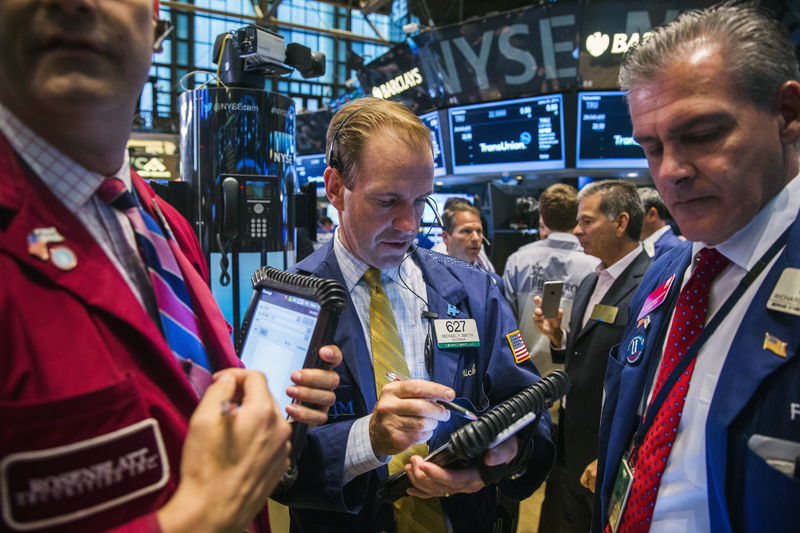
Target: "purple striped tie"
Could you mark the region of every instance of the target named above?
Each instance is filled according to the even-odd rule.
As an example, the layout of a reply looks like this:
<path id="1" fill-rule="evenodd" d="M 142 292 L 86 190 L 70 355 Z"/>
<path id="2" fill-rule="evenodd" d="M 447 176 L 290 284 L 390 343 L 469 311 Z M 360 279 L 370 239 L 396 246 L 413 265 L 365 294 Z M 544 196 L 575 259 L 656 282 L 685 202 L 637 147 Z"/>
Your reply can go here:
<path id="1" fill-rule="evenodd" d="M 176 358 L 181 362 L 196 390 L 201 394 L 210 381 L 208 373 L 212 368 L 204 346 L 197 318 L 193 311 L 191 299 L 179 267 L 167 240 L 159 225 L 140 205 L 136 197 L 128 191 L 124 183 L 119 178 L 107 178 L 97 190 L 98 197 L 111 206 L 123 212 L 129 219 L 134 230 L 138 247 L 147 267 L 158 308 L 161 328 L 167 342 Z"/>

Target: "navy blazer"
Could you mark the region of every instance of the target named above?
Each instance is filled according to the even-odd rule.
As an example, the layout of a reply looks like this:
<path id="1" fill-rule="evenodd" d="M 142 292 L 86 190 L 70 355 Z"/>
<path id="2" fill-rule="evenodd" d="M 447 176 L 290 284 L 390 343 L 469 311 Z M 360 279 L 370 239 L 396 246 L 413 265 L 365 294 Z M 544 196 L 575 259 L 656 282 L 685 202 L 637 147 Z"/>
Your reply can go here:
<path id="1" fill-rule="evenodd" d="M 654 243 L 654 250 L 653 261 L 657 260 L 661 256 L 673 248 L 684 242 L 676 235 L 671 227 Z"/>
<path id="2" fill-rule="evenodd" d="M 765 277 L 741 323 L 725 362 L 710 406 L 705 435 L 709 508 L 711 530 L 717 532 L 748 531 L 783 531 L 796 528 L 800 521 L 800 480 L 779 472 L 751 450 L 748 445 L 752 435 L 758 434 L 800 445 L 800 359 L 796 356 L 800 341 L 800 316 L 766 309 L 766 303 L 782 272 L 788 268 L 800 268 L 800 216 L 793 223 L 787 245 Z M 593 531 L 601 531 L 606 523 L 611 490 L 622 455 L 628 449 L 639 420 L 638 409 L 644 395 L 650 361 L 661 356 L 662 341 L 657 333 L 665 320 L 669 320 L 672 308 L 667 301 L 650 313 L 651 322 L 648 327 L 638 325 L 636 319 L 647 296 L 674 274 L 680 281 L 691 259 L 692 243 L 686 242 L 665 255 L 650 268 L 631 305 L 630 320 L 618 352 L 610 356 L 605 382 L 606 399 L 603 410 L 599 442 L 599 460 Z M 627 346 L 640 334 L 644 339 L 644 350 L 640 364 L 628 364 L 626 357 Z M 764 345 L 767 333 L 786 343 L 785 354 L 777 354 Z"/>
<path id="3" fill-rule="evenodd" d="M 389 473 L 386 466 L 358 476 L 345 485 L 343 481 L 343 468 L 348 436 L 354 420 L 369 414 L 377 402 L 370 351 L 355 309 L 349 304 L 343 312 L 334 341 L 341 348 L 344 361 L 337 369 L 341 379 L 327 424 L 310 429 L 299 465 L 300 475 L 294 488 L 279 499 L 291 507 L 292 531 L 313 531 L 340 532 L 394 530 L 391 507 L 377 500 L 374 493 Z M 441 349 L 434 343 L 432 380 L 453 387 L 457 397 L 467 397 L 480 411 L 494 406 L 540 379 L 531 359 L 517 365 L 505 335 L 517 329 L 515 319 L 494 281 L 485 273 L 455 258 L 418 248 L 412 254 L 422 271 L 427 289 L 428 310 L 443 318 L 448 316 L 448 305 L 456 306 L 459 317 L 475 319 L 481 343 L 479 347 Z M 549 414 L 545 414 L 524 441 L 523 446 L 533 446 L 527 472 L 519 478 L 501 481 L 497 486 L 508 496 L 519 500 L 529 496 L 546 477 L 553 463 L 555 450 L 552 442 Z M 440 500 L 456 531 L 491 531 L 497 491 L 491 486 L 473 494 L 461 494 Z M 333 248 L 333 240 L 296 265 L 295 270 L 344 282 Z M 444 443 L 451 432 L 464 423 L 462 418 L 452 417 L 449 422 L 439 424 L 429 445 L 432 450 Z"/>

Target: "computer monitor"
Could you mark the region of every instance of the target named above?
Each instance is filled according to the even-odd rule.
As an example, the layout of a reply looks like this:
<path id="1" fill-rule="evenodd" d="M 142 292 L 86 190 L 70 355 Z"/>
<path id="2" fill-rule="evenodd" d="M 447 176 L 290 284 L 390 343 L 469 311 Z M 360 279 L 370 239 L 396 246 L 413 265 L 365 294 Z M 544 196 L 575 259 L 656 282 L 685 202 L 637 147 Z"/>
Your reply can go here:
<path id="1" fill-rule="evenodd" d="M 647 168 L 647 162 L 642 149 L 632 138 L 632 125 L 624 95 L 622 91 L 604 91 L 602 92 L 582 92 L 578 94 L 576 168 Z"/>
<path id="2" fill-rule="evenodd" d="M 295 166 L 299 184 L 302 185 L 309 182 L 323 183 L 324 179 L 324 172 L 327 167 L 325 159 L 325 154 L 313 154 L 315 155 L 297 156 L 295 159 Z"/>
<path id="3" fill-rule="evenodd" d="M 433 151 L 434 165 L 434 177 L 445 176 L 447 172 L 442 133 L 442 128 L 440 115 L 438 111 L 433 111 L 419 116 L 419 118 L 429 129 L 431 133 L 431 138 Z"/>
<path id="4" fill-rule="evenodd" d="M 565 165 L 565 153 L 563 139 L 563 96 L 559 94 L 454 107 L 448 110 L 448 116 L 453 174 L 465 174 L 499 172 L 519 172 L 564 169 Z"/>
<path id="5" fill-rule="evenodd" d="M 448 199 L 454 197 L 463 199 L 474 205 L 475 199 L 473 195 L 461 193 L 433 193 L 428 197 L 434 201 L 437 207 L 437 211 L 441 217 L 447 200 Z M 421 221 L 423 225 L 432 225 L 437 224 L 436 217 L 428 204 L 426 202 Z"/>

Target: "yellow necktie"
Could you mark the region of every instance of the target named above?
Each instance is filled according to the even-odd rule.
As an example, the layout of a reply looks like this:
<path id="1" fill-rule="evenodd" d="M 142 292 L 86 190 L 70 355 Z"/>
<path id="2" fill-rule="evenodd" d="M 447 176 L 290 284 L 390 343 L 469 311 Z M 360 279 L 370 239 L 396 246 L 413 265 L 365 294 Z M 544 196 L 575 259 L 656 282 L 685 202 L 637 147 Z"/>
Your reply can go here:
<path id="1" fill-rule="evenodd" d="M 370 287 L 370 337 L 377 396 L 380 397 L 383 386 L 391 380 L 385 375 L 389 372 L 408 377 L 409 372 L 403 349 L 390 303 L 380 281 L 380 270 L 370 267 L 363 276 Z M 394 514 L 397 533 L 447 533 L 444 521 L 441 504 L 438 498 L 423 499 L 407 496 L 394 502 Z M 428 444 L 422 443 L 411 447 L 392 457 L 388 467 L 390 475 L 402 470 L 412 455 L 426 456 L 428 452 Z"/>

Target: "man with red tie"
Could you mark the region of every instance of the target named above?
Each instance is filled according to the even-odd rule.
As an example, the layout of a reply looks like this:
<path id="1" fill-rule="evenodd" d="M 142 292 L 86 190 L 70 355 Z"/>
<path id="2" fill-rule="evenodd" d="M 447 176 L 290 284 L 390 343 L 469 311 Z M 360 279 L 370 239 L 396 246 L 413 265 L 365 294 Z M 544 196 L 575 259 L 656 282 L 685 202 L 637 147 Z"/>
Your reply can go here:
<path id="1" fill-rule="evenodd" d="M 126 146 L 135 105 L 147 76 L 156 35 L 157 12 L 151 0 L 5 0 L 0 3 L 0 311 L 0 531 L 243 531 L 250 525 L 287 469 L 290 427 L 268 391 L 263 374 L 239 368 L 227 325 L 209 291 L 204 258 L 191 226 L 129 169 Z M 339 377 L 332 371 L 301 370 L 287 392 L 294 398 L 323 405 L 322 412 L 295 405 L 288 409 L 295 420 L 316 424 L 324 422 Z M 337 347 L 324 347 L 320 356 L 335 365 L 342 359 Z"/>
<path id="2" fill-rule="evenodd" d="M 751 5 L 724 4 L 684 14 L 656 31 L 626 56 L 620 71 L 620 86 L 627 91 L 634 137 L 644 150 L 654 182 L 668 209 L 689 241 L 666 253 L 648 272 L 631 304 L 629 323 L 618 350 L 611 353 L 605 380 L 605 398 L 599 441 L 594 531 L 628 532 L 795 531 L 800 518 L 800 359 L 800 298 L 800 185 L 798 160 L 800 139 L 800 76 L 793 45 L 778 20 Z"/>

